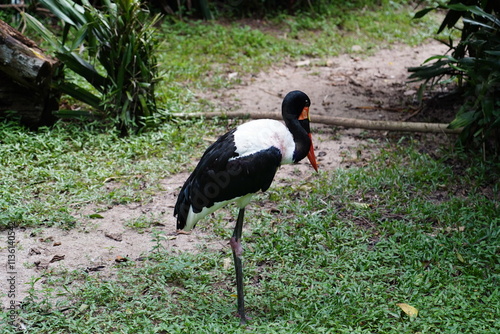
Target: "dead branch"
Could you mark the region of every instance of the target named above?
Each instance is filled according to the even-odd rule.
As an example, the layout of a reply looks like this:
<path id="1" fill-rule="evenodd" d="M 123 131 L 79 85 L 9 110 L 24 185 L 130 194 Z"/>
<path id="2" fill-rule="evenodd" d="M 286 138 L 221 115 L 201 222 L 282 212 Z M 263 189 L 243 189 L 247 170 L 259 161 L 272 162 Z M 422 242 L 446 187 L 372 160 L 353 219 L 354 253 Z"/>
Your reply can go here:
<path id="1" fill-rule="evenodd" d="M 316 115 L 311 118 L 311 122 L 321 124 L 351 128 L 357 128 L 373 130 L 393 131 L 402 132 L 417 132 L 459 134 L 463 129 L 449 129 L 448 124 L 438 123 L 409 122 L 393 121 L 378 121 L 359 119 L 345 118 Z M 197 118 L 202 117 L 210 119 L 220 117 L 235 118 L 266 119 L 282 120 L 281 115 L 276 113 L 257 113 L 251 114 L 243 112 L 233 112 L 229 113 L 213 112 L 208 113 L 172 114 L 173 117 L 188 118 Z"/>
<path id="2" fill-rule="evenodd" d="M 23 9 L 28 7 L 28 5 L 22 4 L 0 4 L 0 9 L 6 9 L 10 8 L 19 9 Z"/>

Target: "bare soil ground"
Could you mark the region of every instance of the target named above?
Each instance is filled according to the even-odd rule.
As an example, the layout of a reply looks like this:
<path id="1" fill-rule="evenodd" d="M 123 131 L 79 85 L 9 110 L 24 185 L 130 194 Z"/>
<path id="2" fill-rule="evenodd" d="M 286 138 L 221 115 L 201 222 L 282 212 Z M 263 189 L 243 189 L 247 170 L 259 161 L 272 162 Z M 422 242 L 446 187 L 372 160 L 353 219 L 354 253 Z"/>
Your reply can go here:
<path id="1" fill-rule="evenodd" d="M 289 63 L 256 76 L 241 77 L 244 84 L 228 90 L 205 96 L 216 104 L 219 110 L 229 112 L 239 110 L 254 112 L 274 111 L 279 114 L 282 97 L 290 90 L 299 89 L 305 91 L 312 100 L 311 114 L 313 119 L 315 114 L 375 120 L 406 120 L 425 119 L 425 115 L 417 115 L 416 84 L 407 84 L 408 67 L 419 65 L 430 56 L 445 53 L 446 47 L 435 42 L 415 47 L 397 45 L 368 57 L 357 55 L 344 55 L 326 60 L 309 59 L 298 63 Z M 116 206 L 100 213 L 101 219 L 90 219 L 87 215 L 95 213 L 96 205 L 90 205 L 76 212 L 75 216 L 80 218 L 80 227 L 67 231 L 56 228 L 20 229 L 16 231 L 17 301 L 27 296 L 30 280 L 41 277 L 34 285 L 37 289 L 42 289 L 47 272 L 61 273 L 77 269 L 96 272 L 105 277 L 112 275 L 116 262 L 125 259 L 135 260 L 150 253 L 156 243 L 153 239 L 152 228 L 139 232 L 126 226 L 125 222 L 146 215 L 154 215 L 158 220 L 158 225 L 153 229 L 165 231 L 160 243 L 174 252 L 197 251 L 204 248 L 221 249 L 227 246 L 227 240 L 212 240 L 199 229 L 188 235 L 175 235 L 175 220 L 172 215 L 177 193 L 188 175 L 187 172 L 160 181 L 165 190 L 157 194 L 151 202 Z M 363 153 L 358 148 L 364 143 L 359 130 L 333 128 L 314 124 L 313 131 L 320 168 L 330 170 L 340 167 L 348 167 L 351 162 L 358 161 Z M 277 175 L 276 182 L 284 184 L 304 173 L 310 174 L 313 168 L 303 163 L 295 166 L 283 166 Z M 7 261 L 7 248 L 1 248 L 0 256 L 4 265 Z M 6 279 L 1 278 L 0 291 L 8 291 Z M 3 231 L 0 238 L 6 240 L 7 232 Z M 8 296 L 1 296 L 5 306 Z"/>

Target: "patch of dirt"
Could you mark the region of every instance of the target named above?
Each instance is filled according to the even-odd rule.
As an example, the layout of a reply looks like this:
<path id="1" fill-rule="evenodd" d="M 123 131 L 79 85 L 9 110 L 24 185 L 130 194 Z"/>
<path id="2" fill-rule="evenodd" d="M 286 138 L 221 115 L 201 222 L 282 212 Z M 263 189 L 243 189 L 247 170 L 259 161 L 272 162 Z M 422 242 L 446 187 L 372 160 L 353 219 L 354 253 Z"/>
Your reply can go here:
<path id="1" fill-rule="evenodd" d="M 434 41 L 417 47 L 397 45 L 381 50 L 372 56 L 344 55 L 325 60 L 310 59 L 288 64 L 284 67 L 277 67 L 255 77 L 245 77 L 240 79 L 246 83 L 236 88 L 218 92 L 216 96 L 205 96 L 212 101 L 217 101 L 218 108 L 229 113 L 239 109 L 251 112 L 264 112 L 273 111 L 280 112 L 282 99 L 289 91 L 298 89 L 307 93 L 312 100 L 311 114 L 313 119 L 315 114 L 337 117 L 355 118 L 373 120 L 404 120 L 414 113 L 418 106 L 417 95 L 418 83 L 408 83 L 408 68 L 420 65 L 432 55 L 443 54 L 447 51 L 447 47 L 438 42 Z M 237 77 L 237 73 L 229 73 L 230 77 Z"/>
<path id="2" fill-rule="evenodd" d="M 204 96 L 218 105 L 218 109 L 228 112 L 239 110 L 258 112 L 271 111 L 280 112 L 282 99 L 288 91 L 299 89 L 307 93 L 312 101 L 311 113 L 313 119 L 315 114 L 375 120 L 401 120 L 409 118 L 416 110 L 416 100 L 417 84 L 407 84 L 407 67 L 419 65 L 430 56 L 444 53 L 447 48 L 435 41 L 418 47 L 411 47 L 399 45 L 377 52 L 374 56 L 344 55 L 323 61 L 309 59 L 299 63 L 290 63 L 253 77 L 242 78 L 243 84 L 234 88 Z M 15 231 L 16 251 L 15 256 L 16 300 L 19 301 L 26 297 L 32 277 L 43 277 L 34 286 L 38 289 L 43 288 L 44 275 L 47 271 L 84 270 L 97 273 L 105 277 L 112 275 L 116 263 L 124 259 L 135 260 L 150 253 L 155 245 L 153 228 L 165 232 L 160 244 L 174 252 L 197 251 L 202 248 L 219 249 L 227 248 L 227 240 L 212 241 L 199 229 L 188 235 L 175 235 L 175 220 L 172 215 L 177 193 L 189 174 L 183 173 L 161 181 L 164 189 L 148 203 L 121 205 L 104 210 L 91 204 L 77 211 L 74 216 L 79 217 L 79 228 L 67 231 L 56 228 L 20 229 Z M 322 170 L 330 170 L 353 163 L 359 163 L 367 153 L 358 148 L 364 143 L 360 136 L 361 130 L 333 128 L 314 124 L 313 128 L 316 153 Z M 278 184 L 286 184 L 302 175 L 308 177 L 314 170 L 306 162 L 296 165 L 282 166 L 275 179 Z M 127 226 L 127 222 L 145 215 L 153 215 L 158 222 L 158 226 L 140 232 Z M 9 289 L 7 279 L 1 279 L 0 284 L 3 306 L 10 301 L 6 294 Z M 7 264 L 8 249 L 2 245 L 0 256 L 2 264 Z M 88 218 L 98 210 L 101 218 Z M 2 231 L 1 240 L 7 240 L 7 231 Z"/>

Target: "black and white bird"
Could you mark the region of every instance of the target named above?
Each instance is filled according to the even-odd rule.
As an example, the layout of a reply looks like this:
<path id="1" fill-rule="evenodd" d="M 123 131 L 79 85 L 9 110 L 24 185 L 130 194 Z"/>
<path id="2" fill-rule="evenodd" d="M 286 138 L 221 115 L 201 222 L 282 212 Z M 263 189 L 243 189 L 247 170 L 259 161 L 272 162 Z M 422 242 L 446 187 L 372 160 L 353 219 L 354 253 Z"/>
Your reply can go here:
<path id="1" fill-rule="evenodd" d="M 235 202 L 239 209 L 237 221 L 230 243 L 233 253 L 236 273 L 238 313 L 242 324 L 247 320 L 244 309 L 243 278 L 241 257 L 242 253 L 241 238 L 245 207 L 251 199 L 252 195 L 259 191 L 267 191 L 280 165 L 296 163 L 307 156 L 314 169 L 318 171 L 310 130 L 310 120 L 309 116 L 310 98 L 302 91 L 292 91 L 286 95 L 282 103 L 282 116 L 285 123 L 269 119 L 254 120 L 241 125 L 222 136 L 207 149 L 198 164 L 181 189 L 174 210 L 174 216 L 177 216 L 177 230 L 190 231 L 200 220 L 228 203 Z"/>

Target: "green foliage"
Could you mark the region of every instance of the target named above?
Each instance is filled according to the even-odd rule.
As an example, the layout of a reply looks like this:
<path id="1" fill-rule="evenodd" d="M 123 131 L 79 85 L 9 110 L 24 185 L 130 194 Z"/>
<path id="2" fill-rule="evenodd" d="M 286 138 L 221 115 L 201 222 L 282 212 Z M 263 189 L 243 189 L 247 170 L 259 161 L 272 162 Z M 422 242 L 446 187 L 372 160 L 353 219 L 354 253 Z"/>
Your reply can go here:
<path id="1" fill-rule="evenodd" d="M 316 16 L 329 15 L 342 16 L 343 10 L 364 9 L 368 7 L 374 7 L 398 4 L 406 4 L 407 0 L 355 0 L 349 1 L 327 0 L 235 0 L 228 1 L 218 0 L 180 0 L 175 2 L 170 2 L 170 12 L 174 12 L 180 17 L 187 15 L 192 15 L 206 19 L 211 19 L 215 17 L 270 17 L 283 14 L 283 13 L 304 15 L 318 15 Z"/>
<path id="2" fill-rule="evenodd" d="M 89 203 L 100 205 L 115 205 L 146 200 L 162 187 L 157 180 L 179 171 L 179 167 L 189 162 L 183 152 L 192 152 L 205 146 L 201 137 L 208 134 L 201 121 L 181 125 L 165 124 L 156 131 L 149 131 L 133 136 L 121 138 L 118 131 L 111 131 L 98 122 L 86 122 L 85 126 L 75 123 L 64 124 L 60 122 L 51 128 L 41 128 L 36 132 L 17 126 L 12 123 L 0 123 L 0 167 L 2 174 L 0 185 L 0 231 L 6 229 L 9 224 L 20 227 L 57 226 L 64 228 L 70 228 L 78 224 L 80 207 Z M 155 218 L 138 223 L 138 229 Z M 193 127 L 189 132 L 185 131 L 188 126 Z"/>
<path id="3" fill-rule="evenodd" d="M 58 87 L 61 91 L 105 113 L 106 118 L 111 120 L 120 130 L 123 135 L 136 132 L 145 125 L 152 124 L 158 112 L 155 99 L 155 86 L 159 78 L 155 53 L 157 46 L 154 25 L 158 22 L 159 16 L 151 18 L 149 12 L 142 8 L 139 1 L 133 0 L 104 1 L 103 9 L 96 9 L 86 0 L 82 0 L 83 6 L 69 0 L 40 0 L 44 5 L 63 22 L 63 35 L 59 39 L 33 17 L 26 14 L 28 21 L 54 48 L 57 56 L 65 66 L 83 78 L 94 87 L 94 91 L 86 89 L 81 85 L 67 81 L 59 82 Z M 76 51 L 84 49 L 84 54 Z"/>
<path id="4" fill-rule="evenodd" d="M 179 171 L 197 151 L 207 147 L 203 139 L 224 132 L 235 125 L 224 122 L 183 122 L 177 119 L 129 138 L 120 138 L 119 132 L 111 130 L 98 121 L 61 121 L 52 128 L 44 128 L 31 132 L 12 123 L 0 123 L 0 168 L 3 172 L 0 184 L 0 231 L 10 222 L 21 227 L 30 227 L 58 225 L 67 228 L 79 223 L 78 207 L 90 203 L 102 206 L 145 200 L 158 188 L 158 179 Z M 211 22 L 165 22 L 159 30 L 162 42 L 156 53 L 165 79 L 157 84 L 155 91 L 160 105 L 171 113 L 210 111 L 214 108 L 211 101 L 200 99 L 198 91 L 224 89 L 240 79 L 229 79 L 227 73 L 256 73 L 283 59 L 298 59 L 309 56 L 326 57 L 348 50 L 355 44 L 369 47 L 381 41 L 396 40 L 403 35 L 407 43 L 416 43 L 427 36 L 413 33 L 415 27 L 405 10 L 399 13 L 351 12 L 345 23 L 346 29 L 353 37 L 341 38 L 334 31 L 335 20 L 303 18 L 297 23 L 293 17 L 286 17 L 286 25 L 276 27 L 271 32 L 238 23 L 227 24 Z M 79 86 L 92 87 L 71 71 L 67 71 L 67 78 L 75 81 Z M 138 228 L 151 222 L 138 222 Z M 280 31 L 279 36 L 275 36 L 274 31 Z M 397 23 L 399 30 L 393 29 Z M 181 152 L 191 152 L 187 156 Z"/>
<path id="5" fill-rule="evenodd" d="M 383 146 L 379 155 L 364 166 L 319 173 L 305 183 L 275 188 L 259 200 L 268 202 L 277 199 L 273 211 L 257 205 L 259 198 L 249 207 L 243 239 L 246 304 L 252 321 L 243 329 L 235 317 L 234 278 L 230 248 L 204 249 L 190 253 L 156 247 L 156 252 L 147 254 L 147 260 L 114 265 L 111 275 L 78 271 L 45 273 L 42 289 L 32 292 L 19 311 L 20 321 L 29 333 L 236 333 L 246 332 L 255 333 L 494 333 L 500 331 L 500 302 L 498 250 L 500 246 L 500 214 L 498 186 L 490 194 L 485 187 L 499 177 L 499 166 L 478 162 L 464 177 L 460 164 L 468 164 L 469 156 L 446 156 L 437 161 L 411 144 L 403 147 Z M 418 316 L 410 318 L 398 308 L 397 303 L 406 303 L 418 309 Z M 0 334 L 12 333 L 12 327 L 0 327 Z M 225 229 L 226 239 L 232 234 L 230 224 Z"/>
<path id="6" fill-rule="evenodd" d="M 244 234 L 246 295 L 249 314 L 254 318 L 247 328 L 241 328 L 235 318 L 234 277 L 230 250 L 222 239 L 230 236 L 230 225 L 217 224 L 214 232 L 209 218 L 205 226 L 206 237 L 217 240 L 217 250 L 205 249 L 195 254 L 177 252 L 156 232 L 154 251 L 143 261 L 113 264 L 108 273 L 56 270 L 44 272 L 40 289 L 32 290 L 19 309 L 19 326 L 29 333 L 292 333 L 484 333 L 499 331 L 500 292 L 498 288 L 499 208 L 498 166 L 464 157 L 446 157 L 437 161 L 417 147 L 384 148 L 377 158 L 363 162 L 363 167 L 317 173 L 304 184 L 295 178 L 292 186 L 272 189 L 249 206 Z M 160 180 L 174 173 L 193 168 L 191 157 L 200 155 L 209 140 L 235 124 L 224 122 L 183 122 L 178 120 L 125 139 L 95 123 L 58 122 L 55 127 L 32 132 L 11 123 L 0 123 L 0 170 L 0 230 L 9 222 L 24 227 L 60 226 L 67 228 L 80 224 L 79 209 L 90 203 L 102 208 L 132 201 L 149 201 L 161 188 Z M 193 112 L 207 109 L 195 99 L 197 90 L 225 87 L 227 71 L 257 71 L 278 58 L 310 56 L 326 57 L 349 49 L 354 43 L 370 46 L 401 38 L 415 44 L 414 27 L 401 18 L 396 31 L 392 17 L 384 13 L 359 11 L 348 14 L 342 38 L 335 30 L 336 20 L 305 18 L 299 23 L 287 16 L 288 31 L 277 37 L 262 30 L 232 25 L 181 22 L 165 26 L 165 48 L 160 56 L 167 67 L 168 85 L 162 86 L 167 109 L 176 112 Z M 129 226 L 140 230 L 153 227 L 159 217 L 151 215 L 139 220 L 127 220 Z M 407 303 L 419 309 L 419 315 L 411 320 L 397 307 L 396 303 Z M 0 325 L 0 334 L 13 333 L 16 329 Z M 0 323 L 6 324 L 8 313 L 0 310 Z"/>
<path id="7" fill-rule="evenodd" d="M 452 80 L 456 80 L 463 89 L 465 100 L 450 127 L 455 128 L 465 127 L 461 137 L 463 143 L 473 143 L 476 138 L 481 144 L 489 141 L 498 148 L 500 144 L 500 17 L 500 3 L 496 1 L 480 1 L 476 0 L 464 1 L 451 1 L 446 5 L 424 9 L 414 16 L 419 18 L 436 9 L 441 8 L 449 10 L 437 32 L 441 33 L 445 28 L 452 29 L 459 29 L 459 20 L 462 18 L 461 39 L 455 46 L 450 38 L 448 45 L 452 51 L 451 55 L 440 56 L 429 58 L 423 66 L 409 69 L 413 74 L 409 77 L 419 80 L 424 80 L 426 84 L 439 82 L 442 78 L 451 76 Z"/>

